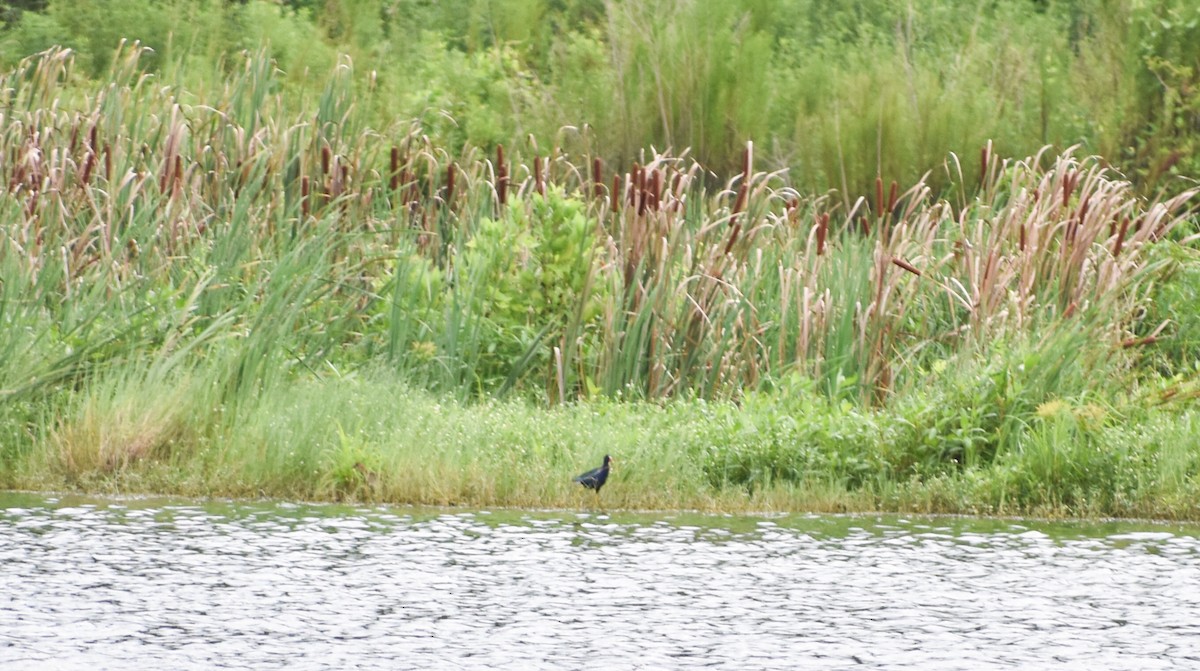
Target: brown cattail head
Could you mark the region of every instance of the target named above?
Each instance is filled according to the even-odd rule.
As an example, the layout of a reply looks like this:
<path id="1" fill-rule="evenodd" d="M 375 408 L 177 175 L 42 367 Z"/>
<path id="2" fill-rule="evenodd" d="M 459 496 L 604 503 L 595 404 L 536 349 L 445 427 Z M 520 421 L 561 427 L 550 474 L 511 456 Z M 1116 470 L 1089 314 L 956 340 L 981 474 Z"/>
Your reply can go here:
<path id="1" fill-rule="evenodd" d="M 1026 228 L 1025 224 L 1021 224 L 1019 231 L 1019 250 L 1024 252 L 1026 247 Z"/>
<path id="2" fill-rule="evenodd" d="M 85 157 L 80 180 L 81 186 L 87 186 L 90 180 L 96 161 L 96 156 L 93 151 L 89 150 Z"/>
<path id="3" fill-rule="evenodd" d="M 988 178 L 990 151 L 990 141 L 981 148 L 980 157 L 980 183 L 982 187 L 987 182 Z"/>
<path id="4" fill-rule="evenodd" d="M 178 197 L 182 187 L 184 172 L 182 157 L 176 153 L 175 160 L 174 178 L 172 186 L 172 197 Z"/>
<path id="5" fill-rule="evenodd" d="M 661 170 L 656 169 L 652 171 L 652 176 L 650 190 L 651 202 L 650 206 L 652 210 L 657 211 L 660 209 L 661 192 L 663 176 Z"/>
<path id="6" fill-rule="evenodd" d="M 829 219 L 830 217 L 829 213 L 822 213 L 817 218 L 817 255 L 819 256 L 823 254 L 825 243 L 827 236 Z"/>
<path id="7" fill-rule="evenodd" d="M 1069 238 L 1068 242 L 1073 242 L 1080 227 L 1083 227 L 1089 208 L 1090 199 L 1084 199 L 1080 205 L 1077 218 L 1073 226 L 1069 227 Z"/>
<path id="8" fill-rule="evenodd" d="M 893 264 L 919 277 L 922 276 L 922 272 L 904 259 L 898 257 L 894 257 L 890 260 Z"/>
<path id="9" fill-rule="evenodd" d="M 321 169 L 322 175 L 329 175 L 332 158 L 332 153 L 330 148 L 327 144 L 323 144 L 321 148 Z"/>
<path id="10" fill-rule="evenodd" d="M 310 178 L 307 176 L 303 176 L 301 180 L 301 205 L 302 215 L 306 220 L 309 216 L 310 212 Z"/>
<path id="11" fill-rule="evenodd" d="M 898 197 L 898 183 L 896 180 L 892 180 L 890 190 L 887 208 L 887 212 L 894 212 Z"/>
<path id="12" fill-rule="evenodd" d="M 447 166 L 446 187 L 446 191 L 445 200 L 448 205 L 453 202 L 456 178 L 456 164 L 452 162 Z"/>
<path id="13" fill-rule="evenodd" d="M 535 191 L 539 194 L 544 195 L 545 192 L 544 187 L 542 169 L 542 163 L 541 158 L 535 155 L 533 161 L 535 184 Z"/>
<path id="14" fill-rule="evenodd" d="M 1113 250 L 1113 257 L 1117 258 L 1121 252 L 1124 241 L 1129 227 L 1130 220 L 1127 216 L 1122 221 Z"/>
<path id="15" fill-rule="evenodd" d="M 604 185 L 603 174 L 603 164 L 601 158 L 594 157 L 592 163 L 593 194 L 595 198 L 599 198 L 603 196 Z"/>
<path id="16" fill-rule="evenodd" d="M 614 210 L 616 210 L 621 201 L 621 192 L 620 194 L 621 179 L 619 174 L 614 174 L 612 188 L 610 195 L 610 207 Z"/>
<path id="17" fill-rule="evenodd" d="M 1158 340 L 1157 336 L 1151 335 L 1146 337 L 1136 338 L 1132 338 L 1122 341 L 1122 347 L 1127 349 L 1129 348 L 1147 345 L 1156 343 Z"/>
<path id="18" fill-rule="evenodd" d="M 648 198 L 648 189 L 645 168 L 639 168 L 637 172 L 635 186 L 633 193 L 636 195 L 637 207 L 638 216 L 644 215 L 646 211 Z"/>
<path id="19" fill-rule="evenodd" d="M 400 149 L 396 146 L 392 146 L 390 152 L 390 172 L 389 191 L 394 192 L 399 188 L 400 168 Z"/>
<path id="20" fill-rule="evenodd" d="M 506 205 L 508 182 L 508 170 L 505 161 L 503 146 L 497 144 L 497 182 L 496 187 L 499 204 L 502 206 Z"/>

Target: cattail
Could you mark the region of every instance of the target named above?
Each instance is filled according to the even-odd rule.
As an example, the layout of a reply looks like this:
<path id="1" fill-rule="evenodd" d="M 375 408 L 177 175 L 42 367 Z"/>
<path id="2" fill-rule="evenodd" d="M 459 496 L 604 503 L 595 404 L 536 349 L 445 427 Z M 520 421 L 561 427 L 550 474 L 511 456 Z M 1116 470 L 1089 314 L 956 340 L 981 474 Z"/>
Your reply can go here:
<path id="1" fill-rule="evenodd" d="M 652 174 L 652 179 L 650 179 L 650 210 L 659 211 L 662 189 L 662 170 L 655 170 Z"/>
<path id="2" fill-rule="evenodd" d="M 891 262 L 895 265 L 919 277 L 922 276 L 922 272 L 905 260 L 898 257 L 892 257 Z"/>
<path id="3" fill-rule="evenodd" d="M 497 145 L 497 182 L 496 186 L 499 204 L 502 206 L 506 205 L 508 181 L 508 171 L 505 162 L 504 151 L 502 145 Z"/>
<path id="4" fill-rule="evenodd" d="M 1088 211 L 1090 202 L 1090 198 L 1082 202 L 1079 209 L 1077 219 L 1075 225 L 1070 232 L 1070 241 L 1073 242 L 1077 233 L 1078 229 L 1084 225 Z"/>
<path id="5" fill-rule="evenodd" d="M 96 156 L 93 151 L 89 150 L 85 157 L 80 182 L 82 186 L 88 186 L 92 172 L 96 162 Z"/>
<path id="6" fill-rule="evenodd" d="M 1065 208 L 1069 203 L 1070 195 L 1074 188 L 1073 179 L 1073 173 L 1069 171 L 1064 178 L 1062 184 L 1062 204 Z"/>
<path id="7" fill-rule="evenodd" d="M 1024 252 L 1026 247 L 1026 228 L 1025 224 L 1021 224 L 1019 231 L 1019 250 Z"/>
<path id="8" fill-rule="evenodd" d="M 330 171 L 330 167 L 332 160 L 332 153 L 330 148 L 327 144 L 323 144 L 321 150 L 321 167 L 322 175 L 329 175 Z"/>
<path id="9" fill-rule="evenodd" d="M 990 140 L 981 148 L 980 159 L 980 163 L 981 167 L 980 172 L 980 184 L 982 188 L 985 184 L 986 185 L 988 179 L 990 146 L 991 144 Z"/>
<path id="10" fill-rule="evenodd" d="M 105 179 L 111 182 L 113 174 L 113 164 L 111 146 L 106 144 L 103 150 L 105 167 Z"/>
<path id="11" fill-rule="evenodd" d="M 172 197 L 178 197 L 182 187 L 184 169 L 181 155 L 176 154 L 175 159 L 175 163 L 174 178 L 172 186 Z"/>
<path id="12" fill-rule="evenodd" d="M 610 206 L 615 212 L 620 202 L 620 188 L 621 184 L 620 175 L 614 174 L 613 179 L 612 190 L 610 196 Z"/>
<path id="13" fill-rule="evenodd" d="M 1122 341 L 1122 347 L 1127 349 L 1129 348 L 1147 345 L 1156 343 L 1159 337 L 1152 335 L 1139 338 L 1132 338 Z"/>
<path id="14" fill-rule="evenodd" d="M 454 195 L 456 178 L 456 165 L 452 161 L 447 167 L 446 190 L 446 194 L 445 198 L 448 205 L 452 203 Z"/>
<path id="15" fill-rule="evenodd" d="M 648 189 L 645 169 L 641 168 L 638 172 L 637 179 L 637 183 L 634 191 L 637 197 L 637 211 L 640 217 L 646 213 L 648 198 Z"/>
<path id="16" fill-rule="evenodd" d="M 1125 217 L 1122 221 L 1113 250 L 1113 257 L 1117 258 L 1121 252 L 1130 222 L 1129 218 Z"/>
<path id="17" fill-rule="evenodd" d="M 892 180 L 890 188 L 887 210 L 889 212 L 894 211 L 898 197 L 898 183 L 896 180 Z"/>
<path id="18" fill-rule="evenodd" d="M 601 158 L 595 156 L 592 163 L 592 177 L 594 185 L 593 192 L 595 198 L 603 197 L 604 187 L 603 173 L 602 175 L 603 166 Z"/>
<path id="19" fill-rule="evenodd" d="M 828 229 L 829 217 L 829 213 L 823 213 L 817 217 L 817 255 L 819 256 L 823 254 Z"/>
<path id="20" fill-rule="evenodd" d="M 398 189 L 399 185 L 400 155 L 400 151 L 398 147 L 392 146 L 390 152 L 390 174 L 389 191 L 394 193 Z"/>

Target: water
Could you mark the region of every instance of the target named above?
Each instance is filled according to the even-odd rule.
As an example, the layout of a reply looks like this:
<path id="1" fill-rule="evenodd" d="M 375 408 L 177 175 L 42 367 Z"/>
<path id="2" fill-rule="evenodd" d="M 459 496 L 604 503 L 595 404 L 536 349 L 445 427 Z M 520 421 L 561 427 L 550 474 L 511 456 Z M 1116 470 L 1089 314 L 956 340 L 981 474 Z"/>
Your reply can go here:
<path id="1" fill-rule="evenodd" d="M 97 501 L 0 492 L 0 669 L 565 669 L 909 669 L 1200 669 L 1200 530 L 1194 527 L 1117 524 L 1087 525 L 892 517 L 722 517 L 585 513 L 485 512 L 250 503 L 195 503 L 148 500 Z"/>

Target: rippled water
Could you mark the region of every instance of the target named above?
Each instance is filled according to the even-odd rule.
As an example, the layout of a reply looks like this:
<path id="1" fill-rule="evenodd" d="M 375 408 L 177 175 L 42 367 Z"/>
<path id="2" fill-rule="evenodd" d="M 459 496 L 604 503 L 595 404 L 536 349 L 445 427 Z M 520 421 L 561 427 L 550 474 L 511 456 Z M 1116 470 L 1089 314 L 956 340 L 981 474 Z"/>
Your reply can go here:
<path id="1" fill-rule="evenodd" d="M 0 669 L 372 668 L 389 669 L 568 668 L 885 669 L 1064 668 L 1111 669 L 1200 668 L 1200 546 L 1194 526 L 1080 525 L 889 517 L 743 517 L 454 511 L 271 504 L 197 504 L 143 500 L 95 501 L 0 493 Z"/>

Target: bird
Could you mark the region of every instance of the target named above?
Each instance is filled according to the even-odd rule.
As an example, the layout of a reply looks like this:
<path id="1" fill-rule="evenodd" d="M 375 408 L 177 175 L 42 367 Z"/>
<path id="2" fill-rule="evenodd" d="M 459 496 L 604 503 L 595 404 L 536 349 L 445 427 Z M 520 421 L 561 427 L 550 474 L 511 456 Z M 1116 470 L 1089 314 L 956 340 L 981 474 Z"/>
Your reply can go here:
<path id="1" fill-rule="evenodd" d="M 586 488 L 593 489 L 598 495 L 601 488 L 606 482 L 609 474 L 612 459 L 609 455 L 605 455 L 602 466 L 584 473 L 575 477 L 573 481 L 579 483 Z"/>

